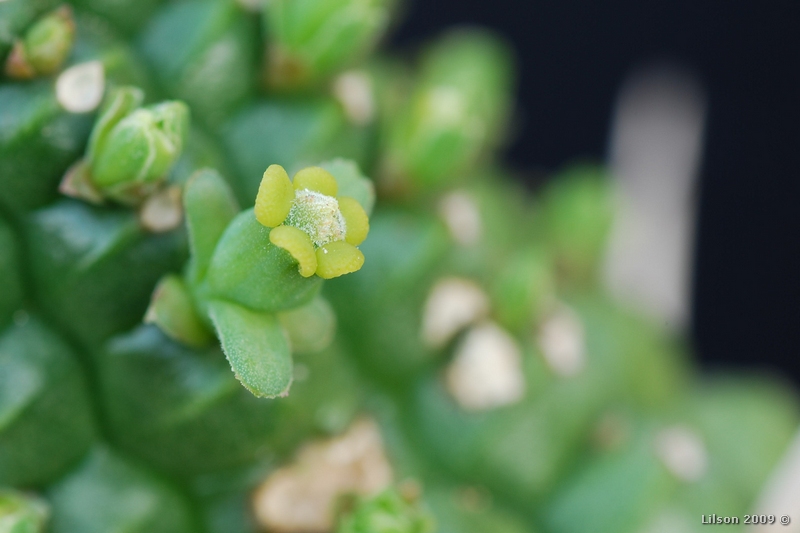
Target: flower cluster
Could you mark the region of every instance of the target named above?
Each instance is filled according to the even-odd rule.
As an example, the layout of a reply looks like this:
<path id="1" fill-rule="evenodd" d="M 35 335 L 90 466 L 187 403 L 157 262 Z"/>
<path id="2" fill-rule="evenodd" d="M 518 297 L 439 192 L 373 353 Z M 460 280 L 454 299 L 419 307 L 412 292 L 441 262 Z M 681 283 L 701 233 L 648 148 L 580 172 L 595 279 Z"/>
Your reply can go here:
<path id="1" fill-rule="evenodd" d="M 372 188 L 353 163 L 338 160 L 327 164 L 331 171 L 316 166 L 297 171 L 292 182 L 281 165 L 271 165 L 264 174 L 254 207 L 240 212 L 230 188 L 221 176 L 212 170 L 199 170 L 187 183 L 184 190 L 184 209 L 192 254 L 184 276 L 166 275 L 156 288 L 145 320 L 155 324 L 171 338 L 192 346 L 206 346 L 216 336 L 237 378 L 256 396 L 272 397 L 287 394 L 292 381 L 292 352 L 322 349 L 331 341 L 334 319 L 327 302 L 318 295 L 322 279 L 329 279 L 359 270 L 364 263 L 364 256 L 356 246 L 365 240 L 369 229 L 368 212 Z"/>
<path id="2" fill-rule="evenodd" d="M 305 278 L 316 274 L 325 280 L 359 270 L 364 262 L 364 256 L 356 246 L 366 239 L 369 229 L 369 219 L 363 207 L 354 198 L 338 195 L 338 183 L 331 173 L 321 167 L 310 167 L 297 172 L 291 182 L 284 168 L 278 165 L 271 165 L 264 174 L 255 204 L 255 216 L 261 224 L 272 229 L 269 236 L 271 243 L 287 251 L 298 262 L 300 274 Z"/>

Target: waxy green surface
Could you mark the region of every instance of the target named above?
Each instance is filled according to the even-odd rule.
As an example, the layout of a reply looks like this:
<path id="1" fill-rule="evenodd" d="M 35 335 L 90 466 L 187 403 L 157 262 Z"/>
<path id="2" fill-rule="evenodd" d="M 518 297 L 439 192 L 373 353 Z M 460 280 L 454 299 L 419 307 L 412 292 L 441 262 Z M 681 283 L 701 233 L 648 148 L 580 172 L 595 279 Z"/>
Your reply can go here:
<path id="1" fill-rule="evenodd" d="M 86 378 L 76 356 L 63 339 L 37 318 L 26 314 L 17 318 L 17 324 L 6 327 L 0 334 L 0 485 L 25 488 L 42 486 L 52 482 L 73 468 L 87 450 L 95 436 L 94 414 Z"/>
<path id="2" fill-rule="evenodd" d="M 64 111 L 53 90 L 58 73 L 23 83 L 0 79 L 0 440 L 0 484 L 23 490 L 0 492 L 0 517 L 11 502 L 28 510 L 18 533 L 170 532 L 254 533 L 251 491 L 309 441 L 341 434 L 360 415 L 376 418 L 400 495 L 363 501 L 336 526 L 339 532 L 427 532 L 418 517 L 431 512 L 439 533 L 636 532 L 662 524 L 665 516 L 694 525 L 701 513 L 740 515 L 749 510 L 798 427 L 797 397 L 768 380 L 723 378 L 697 382 L 681 340 L 605 296 L 598 278 L 613 216 L 613 185 L 602 170 L 588 165 L 559 172 L 531 197 L 491 162 L 504 141 L 515 79 L 503 41 L 480 31 L 453 32 L 423 48 L 416 62 L 369 55 L 386 29 L 395 2 L 382 0 L 276 0 L 263 6 L 232 0 L 73 0 L 76 38 L 64 67 L 99 59 L 104 68 L 108 94 L 122 86 L 137 86 L 147 95 L 87 142 L 100 110 L 78 114 Z M 265 168 L 283 164 L 288 174 L 317 165 L 334 175 L 339 195 L 354 198 L 372 218 L 361 271 L 327 282 L 301 276 L 293 256 L 273 243 L 251 209 Z M 520 403 L 479 412 L 467 411 L 448 391 L 441 378 L 466 331 L 460 331 L 443 347 L 432 348 L 420 337 L 425 304 L 435 283 L 450 275 L 469 281 L 483 291 L 490 302 L 486 318 L 505 330 L 520 347 L 526 392 Z M 560 375 L 547 365 L 537 341 L 556 304 L 573 311 L 586 335 L 585 367 L 574 376 Z M 185 225 L 158 235 L 144 230 L 125 186 L 136 183 L 182 187 Z M 708 456 L 707 473 L 693 483 L 677 479 L 651 447 L 663 427 L 685 426 L 699 438 Z M 58 186 L 68 168 L 88 154 L 105 187 L 123 204 L 98 207 L 60 197 Z M 48 0 L 0 1 L 0 58 L 60 3 Z M 442 216 L 442 202 L 453 195 L 478 214 L 478 236 L 459 236 Z M 346 70 L 367 85 L 355 101 L 370 111 L 355 119 L 339 83 Z M 193 125 L 154 104 L 175 99 L 188 106 Z M 180 130 L 181 150 L 166 147 L 167 131 Z M 419 482 L 420 494 L 399 491 L 408 478 Z M 144 106 L 150 113 L 112 131 Z M 613 439 L 601 434 L 610 419 Z"/>

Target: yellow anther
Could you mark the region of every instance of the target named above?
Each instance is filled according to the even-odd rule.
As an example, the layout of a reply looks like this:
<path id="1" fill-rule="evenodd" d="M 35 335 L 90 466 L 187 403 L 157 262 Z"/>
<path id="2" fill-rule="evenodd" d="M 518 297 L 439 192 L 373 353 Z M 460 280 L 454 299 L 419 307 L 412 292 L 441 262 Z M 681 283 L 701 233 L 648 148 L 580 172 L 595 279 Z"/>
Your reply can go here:
<path id="1" fill-rule="evenodd" d="M 279 165 L 271 165 L 264 173 L 257 196 L 254 209 L 257 220 L 264 226 L 273 228 L 283 223 L 290 211 L 295 197 L 295 190 L 284 168 Z"/>
<path id="2" fill-rule="evenodd" d="M 294 189 L 299 190 L 308 189 L 328 196 L 335 197 L 338 191 L 338 186 L 335 178 L 329 172 L 322 168 L 318 167 L 308 167 L 297 172 L 293 179 Z"/>
<path id="3" fill-rule="evenodd" d="M 308 235 L 300 229 L 290 226 L 280 226 L 271 230 L 269 236 L 271 243 L 287 251 L 298 263 L 298 270 L 301 275 L 306 278 L 311 276 L 316 272 L 318 265 L 317 257 L 315 253 L 314 247 Z"/>
<path id="4" fill-rule="evenodd" d="M 361 251 L 351 244 L 344 241 L 336 241 L 327 244 L 321 247 L 316 250 L 317 268 L 317 275 L 324 279 L 331 279 L 346 274 L 358 271 L 363 265 L 364 261 L 364 257 Z"/>
<path id="5" fill-rule="evenodd" d="M 356 246 L 362 243 L 366 238 L 369 232 L 369 218 L 365 211 L 358 201 L 349 197 L 339 197 L 338 200 L 339 209 L 346 223 L 346 234 L 345 238 L 346 242 Z"/>

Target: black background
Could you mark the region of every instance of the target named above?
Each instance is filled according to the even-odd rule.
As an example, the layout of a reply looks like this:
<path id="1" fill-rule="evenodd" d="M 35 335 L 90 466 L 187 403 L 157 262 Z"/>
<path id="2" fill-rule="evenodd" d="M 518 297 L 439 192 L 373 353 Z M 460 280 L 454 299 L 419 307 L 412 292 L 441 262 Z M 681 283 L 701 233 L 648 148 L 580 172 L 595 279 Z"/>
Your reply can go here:
<path id="1" fill-rule="evenodd" d="M 519 70 L 519 128 L 516 136 L 504 159 L 532 180 L 577 158 L 603 159 L 606 150 L 611 113 L 617 89 L 632 70 L 653 62 L 674 63 L 692 71 L 705 86 L 709 104 L 704 159 L 701 174 L 700 210 L 695 259 L 695 281 L 692 337 L 698 354 L 707 367 L 750 367 L 786 372 L 800 385 L 800 5 L 796 0 L 755 2 L 680 0 L 667 2 L 550 0 L 539 2 L 520 0 L 418 0 L 411 4 L 392 38 L 395 48 L 409 51 L 448 28 L 460 24 L 480 25 L 500 32 L 516 50 Z"/>

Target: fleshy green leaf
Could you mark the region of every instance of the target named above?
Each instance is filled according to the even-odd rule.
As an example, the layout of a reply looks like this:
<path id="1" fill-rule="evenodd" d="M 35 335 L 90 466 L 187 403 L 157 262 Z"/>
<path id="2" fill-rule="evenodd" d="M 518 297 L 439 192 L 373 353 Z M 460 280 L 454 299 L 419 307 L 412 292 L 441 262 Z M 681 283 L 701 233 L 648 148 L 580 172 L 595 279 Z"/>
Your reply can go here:
<path id="1" fill-rule="evenodd" d="M 105 103 L 92 131 L 89 141 L 87 152 L 87 160 L 92 161 L 102 146 L 112 128 L 117 124 L 127 115 L 140 106 L 144 100 L 144 94 L 142 90 L 135 87 L 126 86 L 118 88 L 108 95 Z"/>
<path id="2" fill-rule="evenodd" d="M 576 533 L 586 531 L 605 533 L 641 530 L 657 509 L 664 507 L 677 482 L 662 465 L 652 450 L 654 436 L 640 429 L 626 447 L 618 452 L 599 456 L 581 467 L 556 492 L 554 497 L 545 504 L 542 520 L 547 530 L 560 533 Z"/>
<path id="3" fill-rule="evenodd" d="M 156 324 L 165 334 L 174 339 L 192 346 L 202 347 L 208 345 L 214 337 L 203 323 L 201 318 L 197 315 L 191 295 L 182 279 L 175 275 L 168 275 L 161 280 L 156 288 L 149 308 L 145 316 L 145 322 Z"/>
<path id="4" fill-rule="evenodd" d="M 144 25 L 164 0 L 72 0 L 71 4 L 100 15 L 106 20 L 113 22 L 115 27 L 129 35 L 134 33 Z"/>
<path id="5" fill-rule="evenodd" d="M 215 247 L 229 224 L 240 210 L 229 186 L 215 170 L 203 169 L 194 174 L 187 183 L 184 192 L 184 207 L 192 256 L 188 276 L 191 283 L 196 283 L 203 279 L 210 263 Z"/>
<path id="6" fill-rule="evenodd" d="M 235 304 L 221 301 L 211 301 L 208 306 L 210 316 L 214 324 L 224 352 L 237 378 L 249 390 L 255 395 L 261 397 L 275 397 L 288 394 L 292 379 L 292 363 L 290 347 L 283 328 L 275 316 L 253 312 Z"/>
<path id="7" fill-rule="evenodd" d="M 441 533 L 532 533 L 530 527 L 520 516 L 508 511 L 501 505 L 489 505 L 490 495 L 479 490 L 472 493 L 465 493 L 463 487 L 453 486 L 441 482 L 433 484 L 426 480 L 423 497 L 436 519 L 436 532 Z M 470 494 L 473 498 L 464 498 L 465 494 Z"/>

